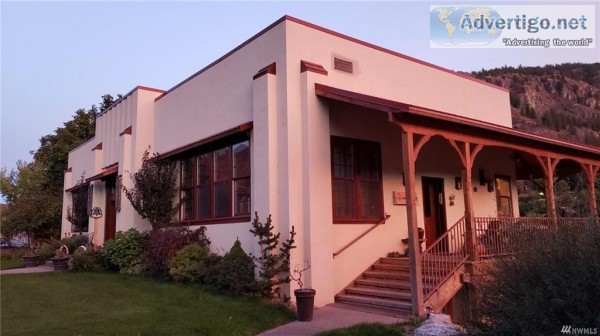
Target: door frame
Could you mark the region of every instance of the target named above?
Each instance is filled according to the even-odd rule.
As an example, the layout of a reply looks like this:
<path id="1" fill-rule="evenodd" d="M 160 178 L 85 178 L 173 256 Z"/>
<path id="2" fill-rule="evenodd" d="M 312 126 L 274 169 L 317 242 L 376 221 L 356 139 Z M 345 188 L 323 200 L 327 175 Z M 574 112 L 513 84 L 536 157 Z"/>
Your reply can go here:
<path id="1" fill-rule="evenodd" d="M 430 201 L 425 199 L 425 186 L 433 185 L 434 192 L 437 196 L 440 201 L 434 201 L 432 211 L 434 211 L 436 219 L 435 228 L 436 232 L 435 233 L 436 240 L 438 238 L 446 232 L 447 228 L 446 208 L 445 193 L 444 182 L 444 178 L 440 177 L 423 176 L 421 177 L 422 191 L 422 196 L 423 202 Z M 423 215 L 425 215 L 425 207 L 423 203 L 423 206 Z M 432 242 L 427 241 L 427 246 L 429 246 Z M 427 236 L 427 232 L 425 232 L 425 236 Z M 422 224 L 425 226 L 425 223 Z"/>

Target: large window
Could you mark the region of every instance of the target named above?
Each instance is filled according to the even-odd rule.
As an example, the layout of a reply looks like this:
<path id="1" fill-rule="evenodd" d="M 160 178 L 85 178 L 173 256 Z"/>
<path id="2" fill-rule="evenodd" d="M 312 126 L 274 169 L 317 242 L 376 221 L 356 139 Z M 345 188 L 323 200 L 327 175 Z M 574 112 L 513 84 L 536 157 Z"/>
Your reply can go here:
<path id="1" fill-rule="evenodd" d="M 379 143 L 338 137 L 332 137 L 332 162 L 333 216 L 334 222 L 371 221 L 380 221 L 383 217 L 381 170 L 381 153 Z"/>
<path id="2" fill-rule="evenodd" d="M 206 221 L 224 219 L 234 219 L 240 217 L 246 217 L 250 215 L 250 150 L 249 141 L 248 140 L 222 147 L 180 161 L 180 221 Z"/>
<path id="3" fill-rule="evenodd" d="M 512 198 L 510 177 L 506 176 L 501 176 L 497 175 L 495 178 L 496 195 L 497 205 L 497 213 L 499 217 L 513 217 L 512 204 Z"/>

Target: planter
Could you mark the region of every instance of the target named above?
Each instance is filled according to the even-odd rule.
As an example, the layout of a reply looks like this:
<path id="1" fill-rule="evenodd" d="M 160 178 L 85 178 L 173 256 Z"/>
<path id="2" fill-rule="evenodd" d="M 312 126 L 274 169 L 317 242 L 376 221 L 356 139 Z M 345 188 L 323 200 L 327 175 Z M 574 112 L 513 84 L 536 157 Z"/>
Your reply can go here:
<path id="1" fill-rule="evenodd" d="M 68 259 L 69 261 L 70 257 L 55 257 L 50 259 L 52 261 L 54 268 L 55 271 L 67 271 L 68 269 Z"/>
<path id="2" fill-rule="evenodd" d="M 312 321 L 313 317 L 314 305 L 314 298 L 316 293 L 316 289 L 299 289 L 293 291 L 296 298 L 297 308 L 297 317 L 298 321 L 305 322 Z"/>
<path id="3" fill-rule="evenodd" d="M 35 267 L 38 265 L 39 261 L 39 256 L 37 255 L 30 255 L 28 256 L 23 256 L 22 259 L 25 267 Z"/>

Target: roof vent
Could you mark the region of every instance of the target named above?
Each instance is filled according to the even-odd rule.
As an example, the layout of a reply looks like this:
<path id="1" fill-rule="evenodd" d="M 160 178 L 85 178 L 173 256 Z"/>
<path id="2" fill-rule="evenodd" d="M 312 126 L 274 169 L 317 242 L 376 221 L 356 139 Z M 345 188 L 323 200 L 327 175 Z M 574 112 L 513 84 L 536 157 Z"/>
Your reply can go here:
<path id="1" fill-rule="evenodd" d="M 350 61 L 345 60 L 335 57 L 334 58 L 334 69 L 344 72 L 352 74 L 353 72 L 353 63 Z"/>

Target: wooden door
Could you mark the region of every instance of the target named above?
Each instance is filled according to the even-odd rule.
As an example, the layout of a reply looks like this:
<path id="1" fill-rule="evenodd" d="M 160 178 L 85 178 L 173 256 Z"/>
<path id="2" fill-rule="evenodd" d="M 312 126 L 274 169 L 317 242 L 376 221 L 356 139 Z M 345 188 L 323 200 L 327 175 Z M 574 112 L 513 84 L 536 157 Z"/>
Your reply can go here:
<path id="1" fill-rule="evenodd" d="M 116 180 L 114 177 L 110 177 L 105 180 L 106 196 L 105 226 L 104 241 L 110 240 L 115 238 L 116 232 Z"/>
<path id="2" fill-rule="evenodd" d="M 443 178 L 422 177 L 423 201 L 424 225 L 426 244 L 427 248 L 440 237 L 445 232 L 446 228 L 445 207 Z"/>

